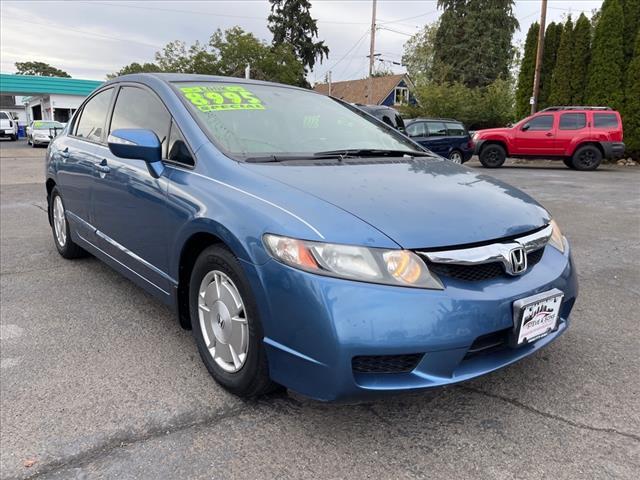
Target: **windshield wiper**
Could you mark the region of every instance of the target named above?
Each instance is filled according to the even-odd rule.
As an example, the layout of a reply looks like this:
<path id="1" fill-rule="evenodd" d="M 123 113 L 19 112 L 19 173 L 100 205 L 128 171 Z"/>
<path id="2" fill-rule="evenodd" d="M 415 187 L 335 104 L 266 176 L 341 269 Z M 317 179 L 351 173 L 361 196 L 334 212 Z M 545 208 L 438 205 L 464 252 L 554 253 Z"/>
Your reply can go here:
<path id="1" fill-rule="evenodd" d="M 310 161 L 326 159 L 333 159 L 342 160 L 347 158 L 368 157 L 432 157 L 433 154 L 426 152 L 406 150 L 365 149 L 345 149 L 339 150 L 317 152 L 312 155 L 299 154 L 301 155 L 290 154 L 284 155 L 278 154 L 250 157 L 245 158 L 244 161 L 248 163 L 273 163 L 291 161 Z"/>
<path id="2" fill-rule="evenodd" d="M 323 157 L 329 155 L 339 155 L 343 158 L 354 157 L 401 157 L 405 156 L 414 157 L 432 156 L 432 153 L 410 150 L 398 150 L 376 149 L 343 149 L 345 150 L 322 151 L 314 154 L 315 157 Z"/>
<path id="3" fill-rule="evenodd" d="M 311 161 L 325 159 L 336 159 L 340 160 L 345 156 L 340 153 L 327 152 L 323 154 L 303 155 L 270 155 L 250 157 L 245 158 L 244 161 L 248 163 L 271 163 L 291 161 Z"/>

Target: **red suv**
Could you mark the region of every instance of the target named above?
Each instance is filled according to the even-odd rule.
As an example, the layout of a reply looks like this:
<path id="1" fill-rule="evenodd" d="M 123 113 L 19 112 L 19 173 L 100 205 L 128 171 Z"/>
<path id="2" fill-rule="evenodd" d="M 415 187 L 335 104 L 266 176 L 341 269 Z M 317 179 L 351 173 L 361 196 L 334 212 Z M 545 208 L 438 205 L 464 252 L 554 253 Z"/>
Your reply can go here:
<path id="1" fill-rule="evenodd" d="M 608 107 L 549 107 L 519 122 L 512 127 L 481 130 L 474 134 L 475 151 L 484 167 L 495 168 L 502 166 L 507 156 L 521 158 L 560 158 L 570 168 L 580 170 L 594 170 L 599 166 L 603 158 L 617 158 L 624 155 L 623 130 L 620 114 Z"/>

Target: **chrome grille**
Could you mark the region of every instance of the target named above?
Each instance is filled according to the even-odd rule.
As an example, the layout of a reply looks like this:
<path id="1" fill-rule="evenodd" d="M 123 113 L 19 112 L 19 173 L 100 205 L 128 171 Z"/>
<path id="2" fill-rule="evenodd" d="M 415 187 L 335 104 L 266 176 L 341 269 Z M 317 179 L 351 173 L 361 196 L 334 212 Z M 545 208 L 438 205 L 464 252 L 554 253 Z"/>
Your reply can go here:
<path id="1" fill-rule="evenodd" d="M 466 248 L 436 251 L 418 251 L 431 271 L 438 275 L 466 281 L 482 281 L 505 275 L 516 276 L 524 273 L 540 261 L 544 253 L 544 249 L 552 233 L 552 227 L 549 225 L 539 230 L 514 239 Z M 515 249 L 525 253 L 526 262 L 522 261 L 521 269 L 513 265 Z"/>

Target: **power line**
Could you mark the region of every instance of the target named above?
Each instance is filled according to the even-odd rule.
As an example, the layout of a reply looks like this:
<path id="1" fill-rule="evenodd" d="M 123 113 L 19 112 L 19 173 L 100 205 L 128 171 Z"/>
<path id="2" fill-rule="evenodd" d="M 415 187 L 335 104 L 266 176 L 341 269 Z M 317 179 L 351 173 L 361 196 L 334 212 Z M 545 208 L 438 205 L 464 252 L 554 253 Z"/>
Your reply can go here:
<path id="1" fill-rule="evenodd" d="M 394 33 L 404 35 L 410 37 L 412 37 L 416 34 L 412 34 L 396 30 L 381 26 L 377 28 L 379 28 L 383 30 L 389 31 Z"/>
<path id="2" fill-rule="evenodd" d="M 434 10 L 436 11 L 432 11 L 404 18 L 394 20 L 386 21 L 382 21 L 378 23 L 385 23 L 383 24 L 392 23 L 398 23 L 403 21 L 430 15 L 438 12 L 438 10 Z"/>
<path id="3" fill-rule="evenodd" d="M 52 27 L 62 29 L 63 32 L 68 31 L 82 34 L 88 36 L 92 36 L 106 40 L 119 42 L 134 43 L 149 47 L 156 49 L 164 48 L 162 46 L 121 37 L 122 36 L 116 37 L 98 34 L 98 33 L 75 29 L 62 25 L 49 22 L 45 23 L 34 21 L 30 19 L 23 19 L 11 16 L 3 15 L 3 19 L 8 19 L 27 24 L 38 25 L 46 27 Z M 60 34 L 60 30 L 56 33 Z"/>
<path id="4" fill-rule="evenodd" d="M 370 29 L 367 29 L 364 33 L 350 49 L 338 60 L 325 70 L 323 74 L 321 75 L 323 76 L 330 70 L 332 70 L 340 63 L 354 50 L 359 46 L 362 41 L 369 33 Z M 350 64 L 350 62 L 347 67 L 347 69 Z"/>
<path id="5" fill-rule="evenodd" d="M 167 8 L 152 6 L 148 6 L 117 4 L 91 1 L 93 2 L 81 2 L 92 5 L 98 5 L 124 8 L 161 11 L 179 13 L 202 16 L 219 17 L 258 20 L 264 21 L 267 19 L 263 17 L 239 15 L 223 14 L 201 11 Z M 365 22 L 351 22 L 316 19 L 317 22 L 322 23 L 349 25 L 369 25 Z"/>

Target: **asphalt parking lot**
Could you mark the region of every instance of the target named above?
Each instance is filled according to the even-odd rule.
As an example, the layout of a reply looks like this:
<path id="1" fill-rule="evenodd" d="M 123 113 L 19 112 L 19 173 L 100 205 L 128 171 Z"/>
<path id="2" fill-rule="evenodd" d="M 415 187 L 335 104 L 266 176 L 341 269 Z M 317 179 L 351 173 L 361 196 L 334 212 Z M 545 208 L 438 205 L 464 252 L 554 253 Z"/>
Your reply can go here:
<path id="1" fill-rule="evenodd" d="M 282 392 L 254 402 L 243 402 L 217 387 L 202 364 L 189 332 L 180 328 L 172 313 L 144 292 L 93 258 L 65 262 L 55 251 L 46 217 L 43 178 L 44 149 L 31 149 L 24 142 L 0 144 L 0 327 L 0 433 L 2 478 L 207 478 L 496 478 L 637 478 L 640 467 L 640 168 L 608 166 L 594 172 L 574 172 L 557 163 L 513 164 L 489 173 L 528 191 L 550 210 L 572 242 L 581 288 L 569 331 L 549 348 L 511 367 L 472 382 L 430 392 L 353 405 L 322 404 Z"/>

